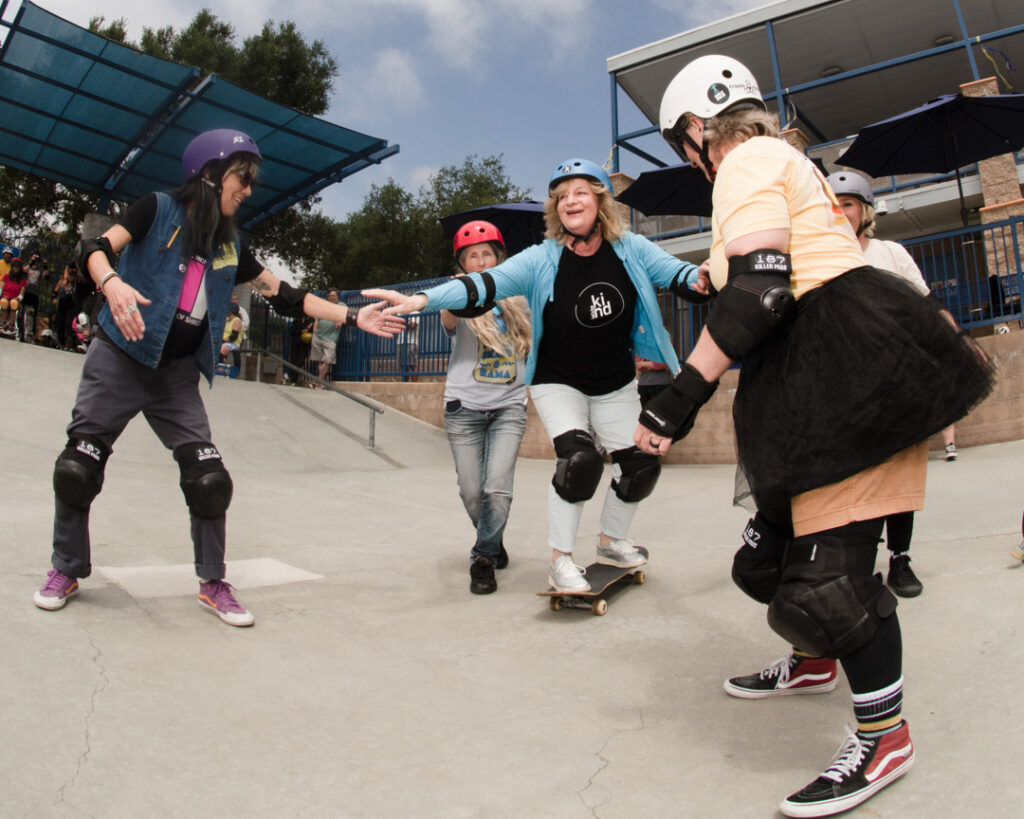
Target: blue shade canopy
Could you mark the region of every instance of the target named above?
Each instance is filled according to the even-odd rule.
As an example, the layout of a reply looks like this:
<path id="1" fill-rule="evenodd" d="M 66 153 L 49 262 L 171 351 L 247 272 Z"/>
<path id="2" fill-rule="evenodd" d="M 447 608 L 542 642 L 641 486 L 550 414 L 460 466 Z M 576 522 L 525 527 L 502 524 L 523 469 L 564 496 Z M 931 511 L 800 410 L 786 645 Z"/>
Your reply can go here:
<path id="1" fill-rule="evenodd" d="M 239 213 L 239 224 L 248 229 L 270 215 L 399 151 L 384 140 L 333 124 L 270 101 L 212 75 L 201 78 L 197 69 L 149 56 L 74 25 L 25 0 L 9 21 L 9 0 L 0 2 L 0 163 L 107 198 L 130 202 L 151 191 L 173 188 L 184 182 L 180 159 L 186 145 L 197 133 L 214 128 L 235 128 L 255 138 L 263 157 L 258 184 Z"/>

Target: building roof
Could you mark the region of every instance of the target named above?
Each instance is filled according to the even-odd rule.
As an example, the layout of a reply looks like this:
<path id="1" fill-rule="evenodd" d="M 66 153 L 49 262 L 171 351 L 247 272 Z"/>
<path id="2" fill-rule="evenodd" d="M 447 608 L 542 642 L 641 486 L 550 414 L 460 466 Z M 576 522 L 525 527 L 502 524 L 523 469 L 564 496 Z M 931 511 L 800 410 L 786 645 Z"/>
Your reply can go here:
<path id="1" fill-rule="evenodd" d="M 618 137 L 618 145 L 652 161 L 676 161 L 656 133 L 661 96 L 673 76 L 692 59 L 707 54 L 724 53 L 745 63 L 757 77 L 763 96 L 774 99 L 782 121 L 802 130 L 814 145 L 852 137 L 861 127 L 918 106 L 941 94 L 957 92 L 960 84 L 991 76 L 998 77 L 1001 92 L 1024 92 L 1024 74 L 1015 69 L 1024 65 L 1024 29 L 1019 0 L 782 0 L 696 28 L 609 58 L 606 64 L 618 87 L 633 101 L 652 127 Z M 950 222 L 956 223 L 958 206 L 955 202 Z"/>
<path id="2" fill-rule="evenodd" d="M 9 21 L 8 0 L 0 0 L 0 163 L 108 198 L 130 202 L 151 191 L 176 187 L 183 181 L 180 157 L 185 147 L 196 134 L 212 128 L 236 128 L 254 137 L 263 156 L 259 183 L 239 213 L 239 224 L 248 229 L 271 214 L 398 152 L 389 142 L 299 112 L 246 91 L 212 74 L 201 78 L 197 69 L 146 55 L 77 26 L 25 0 Z"/>

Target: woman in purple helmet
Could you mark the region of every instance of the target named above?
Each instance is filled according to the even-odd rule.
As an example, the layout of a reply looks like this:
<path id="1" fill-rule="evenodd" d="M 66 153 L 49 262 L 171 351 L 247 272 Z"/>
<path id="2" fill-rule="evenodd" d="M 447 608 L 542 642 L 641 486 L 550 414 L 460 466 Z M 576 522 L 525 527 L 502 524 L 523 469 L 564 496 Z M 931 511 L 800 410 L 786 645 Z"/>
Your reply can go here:
<path id="1" fill-rule="evenodd" d="M 120 222 L 98 237 L 83 238 L 76 251 L 79 267 L 105 295 L 94 342 L 89 347 L 64 449 L 54 466 L 55 513 L 52 564 L 46 583 L 34 594 L 34 605 L 47 610 L 61 609 L 91 571 L 88 519 L 91 503 L 102 487 L 105 464 L 126 424 L 140 411 L 180 467 L 180 484 L 190 515 L 200 604 L 231 626 L 252 626 L 254 616 L 236 601 L 225 578 L 225 516 L 232 494 L 232 481 L 214 444 L 199 388 L 200 373 L 211 383 L 234 285 L 246 282 L 285 316 L 309 315 L 355 326 L 378 335 L 394 334 L 402 325 L 381 313 L 382 304 L 364 306 L 358 313 L 341 304 L 333 304 L 282 281 L 265 269 L 239 238 L 233 217 L 252 190 L 262 156 L 254 140 L 238 130 L 218 129 L 198 134 L 183 151 L 184 185 L 170 192 L 150 194 L 139 199 Z"/>
<path id="2" fill-rule="evenodd" d="M 548 496 L 549 583 L 554 589 L 570 593 L 590 590 L 584 569 L 572 559 L 584 502 L 595 496 L 603 474 L 603 458 L 591 429 L 612 459 L 613 480 L 604 497 L 596 554 L 597 562 L 630 569 L 647 563 L 647 551 L 628 538 L 629 527 L 639 503 L 653 491 L 660 472 L 659 461 L 633 445 L 632 432 L 640 407 L 635 377 L 634 354 L 667 364 L 674 373 L 679 366 L 672 342 L 664 326 L 655 287 L 667 287 L 679 296 L 699 302 L 707 299 L 693 288 L 698 286 L 699 268 L 670 255 L 645 238 L 626 230 L 613 199 L 610 177 L 598 164 L 584 159 L 569 159 L 555 167 L 545 208 L 546 239 L 488 270 L 475 272 L 411 296 L 385 290 L 365 290 L 367 296 L 390 300 L 392 312 L 407 313 L 425 309 L 478 308 L 511 296 L 526 295 L 531 310 L 532 340 L 524 375 L 530 395 L 554 447 L 557 461 Z"/>

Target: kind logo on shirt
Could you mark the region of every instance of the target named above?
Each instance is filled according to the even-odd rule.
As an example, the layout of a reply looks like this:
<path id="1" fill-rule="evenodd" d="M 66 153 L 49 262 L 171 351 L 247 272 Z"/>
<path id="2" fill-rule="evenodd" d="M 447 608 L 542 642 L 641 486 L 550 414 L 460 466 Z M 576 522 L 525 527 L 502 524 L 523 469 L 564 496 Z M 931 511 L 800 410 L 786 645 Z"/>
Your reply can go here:
<path id="1" fill-rule="evenodd" d="M 596 282 L 585 287 L 579 294 L 575 307 L 576 320 L 583 326 L 590 328 L 597 328 L 613 321 L 622 314 L 625 304 L 625 300 L 620 290 L 607 282 Z"/>

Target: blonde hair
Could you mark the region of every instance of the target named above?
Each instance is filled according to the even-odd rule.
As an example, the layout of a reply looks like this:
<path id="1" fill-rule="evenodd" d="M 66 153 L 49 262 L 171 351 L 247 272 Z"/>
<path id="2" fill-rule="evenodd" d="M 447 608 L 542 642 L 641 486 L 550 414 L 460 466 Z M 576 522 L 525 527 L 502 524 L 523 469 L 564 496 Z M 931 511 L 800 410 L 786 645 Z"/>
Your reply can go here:
<path id="1" fill-rule="evenodd" d="M 862 235 L 870 239 L 875 235 L 875 231 L 876 223 L 875 218 L 876 212 L 874 207 L 862 201 L 859 200 L 861 205 L 861 223 L 863 227 Z"/>
<path id="2" fill-rule="evenodd" d="M 718 145 L 743 142 L 753 137 L 759 136 L 778 137 L 780 132 L 778 116 L 758 108 L 751 107 L 728 113 L 717 115 L 705 122 L 704 139 L 707 145 Z"/>
<path id="3" fill-rule="evenodd" d="M 603 237 L 611 242 L 618 241 L 626 233 L 627 227 L 619 212 L 617 205 L 610 191 L 598 181 L 585 178 L 598 200 L 598 217 Z M 565 231 L 557 212 L 558 197 L 562 194 L 573 178 L 561 182 L 553 188 L 544 204 L 544 214 L 546 230 L 545 237 L 555 240 L 564 245 L 572 236 Z"/>
<path id="4" fill-rule="evenodd" d="M 531 333 L 530 314 L 527 300 L 521 296 L 514 296 L 497 302 L 506 328 L 504 332 L 499 328 L 493 309 L 478 317 L 466 319 L 467 325 L 483 346 L 499 355 L 514 354 L 516 358 L 527 358 L 531 344 Z M 502 245 L 496 242 L 489 242 L 495 254 L 499 264 L 506 259 L 507 255 Z M 464 252 L 471 245 L 461 249 L 456 260 L 458 274 L 466 274 L 460 262 Z"/>

